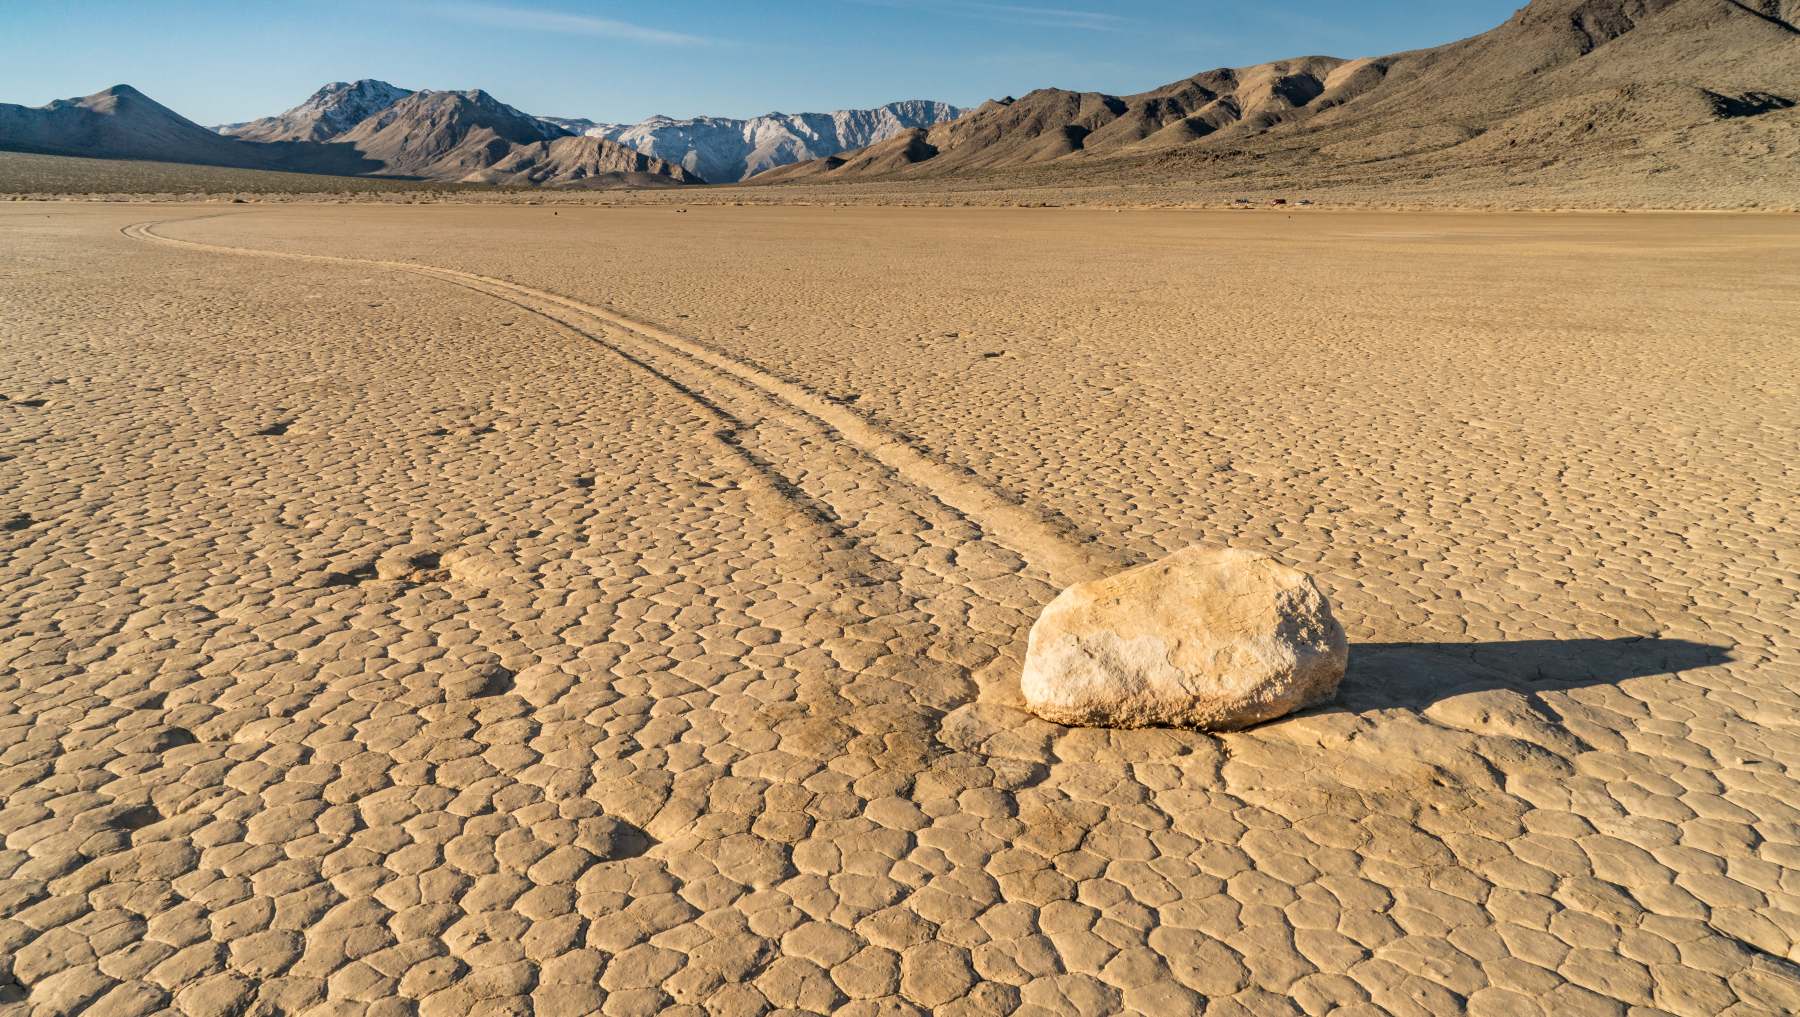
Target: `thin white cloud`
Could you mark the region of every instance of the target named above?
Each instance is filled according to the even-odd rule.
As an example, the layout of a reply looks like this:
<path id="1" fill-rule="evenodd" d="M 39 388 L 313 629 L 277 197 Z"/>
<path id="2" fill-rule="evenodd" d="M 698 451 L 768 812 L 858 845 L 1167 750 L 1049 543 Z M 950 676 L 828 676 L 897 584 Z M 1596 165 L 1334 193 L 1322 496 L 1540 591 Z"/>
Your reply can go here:
<path id="1" fill-rule="evenodd" d="M 1074 9 L 989 3 L 972 3 L 967 5 L 972 13 L 991 16 L 997 19 L 1016 20 L 1047 27 L 1073 28 L 1094 31 L 1117 31 L 1127 23 L 1127 19 L 1107 13 Z"/>
<path id="2" fill-rule="evenodd" d="M 564 34 L 593 36 L 658 45 L 677 46 L 702 46 L 715 44 L 715 40 L 689 34 L 658 29 L 614 19 L 542 9 L 521 8 L 483 3 L 452 3 L 433 6 L 431 10 L 451 19 L 485 26 Z"/>
<path id="3" fill-rule="evenodd" d="M 986 2 L 958 2 L 954 0 L 849 0 L 860 5 L 929 12 L 1019 25 L 1088 31 L 1123 31 L 1131 24 L 1130 19 L 1103 12 L 1069 8 Z"/>

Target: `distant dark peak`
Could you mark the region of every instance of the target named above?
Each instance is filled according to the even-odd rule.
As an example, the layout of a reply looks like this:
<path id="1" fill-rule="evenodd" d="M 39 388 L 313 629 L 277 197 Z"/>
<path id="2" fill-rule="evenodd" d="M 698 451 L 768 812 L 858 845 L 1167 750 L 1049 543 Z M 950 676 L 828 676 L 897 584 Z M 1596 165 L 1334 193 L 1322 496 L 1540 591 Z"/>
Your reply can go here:
<path id="1" fill-rule="evenodd" d="M 120 83 L 104 90 L 101 94 L 125 98 L 145 98 L 144 94 L 130 85 Z"/>

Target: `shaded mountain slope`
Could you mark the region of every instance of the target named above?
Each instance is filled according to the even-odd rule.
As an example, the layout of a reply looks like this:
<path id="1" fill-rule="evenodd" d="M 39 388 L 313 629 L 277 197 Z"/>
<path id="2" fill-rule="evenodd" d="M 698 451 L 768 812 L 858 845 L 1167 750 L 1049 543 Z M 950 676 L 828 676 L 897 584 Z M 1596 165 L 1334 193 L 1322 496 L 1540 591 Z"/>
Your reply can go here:
<path id="1" fill-rule="evenodd" d="M 213 165 L 226 167 L 354 174 L 372 172 L 380 167 L 352 150 L 302 143 L 260 145 L 223 137 L 177 114 L 127 85 L 118 85 L 86 97 L 55 101 L 39 108 L 0 103 L 0 149 L 23 152 Z"/>

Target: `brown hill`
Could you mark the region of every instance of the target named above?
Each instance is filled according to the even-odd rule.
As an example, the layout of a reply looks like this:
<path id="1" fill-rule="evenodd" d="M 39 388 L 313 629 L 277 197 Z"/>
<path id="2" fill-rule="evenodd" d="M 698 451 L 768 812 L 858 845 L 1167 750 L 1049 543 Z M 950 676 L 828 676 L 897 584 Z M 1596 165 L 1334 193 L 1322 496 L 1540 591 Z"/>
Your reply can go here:
<path id="1" fill-rule="evenodd" d="M 1502 25 L 1479 36 L 1436 48 L 1352 61 L 1318 56 L 1209 71 L 1147 92 L 1125 96 L 1046 89 L 987 103 L 959 119 L 861 150 L 764 173 L 753 182 L 939 179 L 957 177 L 1049 184 L 1084 180 L 1228 178 L 1274 170 L 1297 175 L 1315 171 L 1341 180 L 1396 171 L 1392 160 L 1411 159 L 1400 171 L 1426 176 L 1503 158 L 1524 165 L 1581 153 L 1652 150 L 1663 143 L 1695 143 L 1694 131 L 1773 113 L 1780 132 L 1800 132 L 1800 63 L 1799 0 L 1535 0 Z M 1419 161 L 1426 153 L 1442 167 Z"/>
<path id="2" fill-rule="evenodd" d="M 384 173 L 437 180 L 522 185 L 579 185 L 588 187 L 635 183 L 698 183 L 700 179 L 686 170 L 603 139 L 579 137 L 537 118 L 528 116 L 477 89 L 464 92 L 426 91 L 413 93 L 372 115 L 338 137 L 339 142 L 382 164 Z"/>
<path id="3" fill-rule="evenodd" d="M 496 100 L 486 92 L 478 89 L 466 91 L 418 91 L 373 114 L 336 139 L 384 165 L 384 173 L 438 179 L 459 179 L 493 165 L 510 154 L 512 146 L 536 144 L 568 133 Z"/>
<path id="4" fill-rule="evenodd" d="M 55 101 L 39 108 L 0 103 L 0 150 L 113 159 L 149 160 L 243 168 L 358 174 L 379 168 L 350 150 L 305 143 L 257 144 L 224 137 L 182 117 L 127 85 L 117 85 L 89 96 Z"/>
<path id="5" fill-rule="evenodd" d="M 685 169 L 606 139 L 582 136 L 570 136 L 512 147 L 497 163 L 463 177 L 464 182 L 565 187 L 654 186 L 700 183 L 699 177 Z"/>

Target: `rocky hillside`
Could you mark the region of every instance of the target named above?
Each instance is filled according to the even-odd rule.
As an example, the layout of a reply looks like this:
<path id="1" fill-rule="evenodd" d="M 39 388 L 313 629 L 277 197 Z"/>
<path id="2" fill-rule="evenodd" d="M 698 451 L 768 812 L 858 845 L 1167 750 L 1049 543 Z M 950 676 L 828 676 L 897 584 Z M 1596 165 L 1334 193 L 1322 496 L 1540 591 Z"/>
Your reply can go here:
<path id="1" fill-rule="evenodd" d="M 700 183 L 702 179 L 680 167 L 599 137 L 565 136 L 546 141 L 513 146 L 500 160 L 463 178 L 468 182 L 559 187 L 658 186 Z"/>
<path id="2" fill-rule="evenodd" d="M 1665 146 L 1690 145 L 1768 115 L 1758 132 L 1800 133 L 1800 33 L 1793 22 L 1800 0 L 1535 0 L 1502 25 L 1480 36 L 1436 48 L 1355 60 L 1317 56 L 1209 71 L 1133 96 L 1048 89 L 986 103 L 960 120 L 902 133 L 878 145 L 765 173 L 755 182 L 972 178 L 1027 174 L 1032 182 L 1143 179 L 1333 179 L 1491 171 L 1498 162 L 1536 171 L 1563 159 L 1585 158 L 1584 171 L 1600 173 L 1611 154 L 1631 154 L 1629 173 L 1646 172 L 1641 156 Z"/>
<path id="3" fill-rule="evenodd" d="M 415 92 L 374 114 L 339 136 L 339 142 L 353 146 L 360 152 L 383 163 L 386 173 L 436 179 L 461 179 L 492 166 L 511 155 L 515 146 L 530 146 L 565 135 L 563 131 L 504 104 L 482 90 Z"/>

